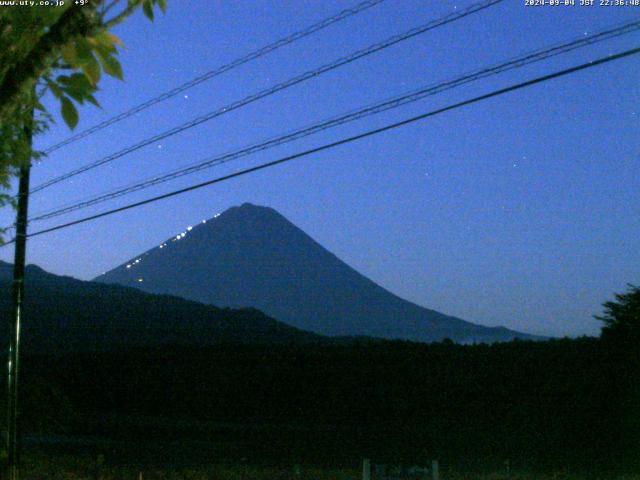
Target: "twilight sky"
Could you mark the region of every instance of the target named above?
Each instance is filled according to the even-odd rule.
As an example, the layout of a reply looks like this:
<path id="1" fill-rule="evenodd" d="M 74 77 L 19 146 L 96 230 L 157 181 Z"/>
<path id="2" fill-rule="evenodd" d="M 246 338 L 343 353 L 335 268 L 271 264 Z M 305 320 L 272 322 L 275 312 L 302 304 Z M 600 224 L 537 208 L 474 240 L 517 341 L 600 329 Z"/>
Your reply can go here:
<path id="1" fill-rule="evenodd" d="M 417 303 L 477 323 L 548 335 L 598 334 L 599 325 L 591 316 L 601 311 L 600 304 L 629 283 L 640 283 L 640 106 L 639 57 L 633 57 L 444 114 L 410 126 L 165 201 L 29 240 L 27 260 L 52 272 L 88 280 L 204 219 L 244 201 L 273 207 L 343 260 L 390 291 Z M 31 198 L 30 213 L 34 214 L 225 152 L 423 86 L 640 16 L 640 7 L 524 7 L 524 0 L 511 0 L 420 36 L 228 114 L 36 194 Z M 83 107 L 79 131 L 224 63 L 355 4 L 358 0 L 258 1 L 170 0 L 168 13 L 150 24 L 140 13 L 115 31 L 127 46 L 121 57 L 126 81 L 103 79 L 98 97 L 103 109 Z M 383 4 L 205 83 L 129 119 L 56 152 L 32 170 L 32 186 L 305 71 L 472 3 L 459 0 L 387 0 Z M 37 230 L 224 174 L 430 110 L 536 76 L 639 45 L 640 33 L 633 34 L 497 76 L 379 115 L 63 217 L 32 225 Z M 42 149 L 71 135 L 61 120 L 35 142 Z M 13 251 L 5 246 L 0 258 L 11 261 Z M 2 224 L 11 223 L 10 210 L 0 213 Z"/>

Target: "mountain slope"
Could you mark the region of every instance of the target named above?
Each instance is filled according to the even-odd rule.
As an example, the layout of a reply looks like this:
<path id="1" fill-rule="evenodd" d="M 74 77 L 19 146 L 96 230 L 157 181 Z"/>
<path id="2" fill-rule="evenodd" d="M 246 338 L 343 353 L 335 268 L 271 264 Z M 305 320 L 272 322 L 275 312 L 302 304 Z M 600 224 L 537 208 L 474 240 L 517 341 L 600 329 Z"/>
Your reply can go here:
<path id="1" fill-rule="evenodd" d="M 25 351 L 88 351 L 138 348 L 154 348 L 164 346 L 204 346 L 219 343 L 266 343 L 315 342 L 322 341 L 322 337 L 283 324 L 254 309 L 230 310 L 202 304 L 169 295 L 154 295 L 131 288 L 77 280 L 48 273 L 38 267 L 31 265 L 26 268 L 26 288 L 22 343 Z M 0 261 L 0 315 L 7 320 L 11 310 L 10 282 L 13 266 Z M 0 330 L 3 340 L 7 338 L 8 322 L 4 321 Z"/>
<path id="2" fill-rule="evenodd" d="M 400 298 L 371 281 L 350 267 L 320 245 L 273 209 L 244 203 L 196 226 L 95 279 L 101 282 L 130 286 L 154 293 L 166 293 L 209 304 L 233 307 L 253 306 L 293 326 L 325 335 L 361 335 L 417 341 L 435 341 L 447 338 L 460 342 L 509 340 L 515 337 L 533 338 L 501 327 L 494 328 L 484 327 L 419 306 Z"/>

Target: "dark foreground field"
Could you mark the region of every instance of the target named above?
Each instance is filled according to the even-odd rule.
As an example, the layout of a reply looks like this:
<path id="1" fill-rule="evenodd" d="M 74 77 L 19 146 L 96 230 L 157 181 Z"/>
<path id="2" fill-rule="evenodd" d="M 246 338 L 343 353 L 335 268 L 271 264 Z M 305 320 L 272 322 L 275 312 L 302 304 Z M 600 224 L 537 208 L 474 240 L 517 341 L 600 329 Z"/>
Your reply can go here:
<path id="1" fill-rule="evenodd" d="M 162 468 L 126 466 L 97 466 L 95 460 L 81 457 L 56 457 L 53 461 L 49 455 L 35 455 L 26 460 L 21 471 L 23 478 L 37 480 L 78 480 L 82 479 L 121 480 L 361 480 L 362 472 L 356 468 L 346 468 L 334 469 L 297 465 L 286 467 L 220 464 L 201 466 Z M 565 472 L 539 473 L 463 473 L 445 469 L 440 476 L 443 480 L 616 480 L 640 480 L 639 475 L 609 475 L 599 476 L 575 474 Z M 418 480 L 426 477 L 411 477 Z"/>
<path id="2" fill-rule="evenodd" d="M 142 471 L 145 478 L 287 478 L 293 465 L 303 465 L 300 478 L 357 478 L 362 458 L 386 464 L 428 465 L 432 458 L 440 461 L 444 479 L 467 478 L 504 478 L 505 464 L 508 460 L 513 478 L 602 479 L 623 478 L 638 472 L 639 421 L 638 352 L 631 346 L 609 344 L 596 339 L 581 339 L 466 346 L 445 343 L 428 345 L 399 342 L 364 342 L 345 345 L 220 346 L 194 349 L 26 357 L 24 367 L 23 424 L 26 431 L 24 461 L 36 470 L 59 471 L 59 462 L 81 463 L 71 476 L 58 478 L 90 478 L 90 465 L 102 454 L 106 478 L 130 478 Z M 57 478 L 32 474 L 24 478 Z"/>

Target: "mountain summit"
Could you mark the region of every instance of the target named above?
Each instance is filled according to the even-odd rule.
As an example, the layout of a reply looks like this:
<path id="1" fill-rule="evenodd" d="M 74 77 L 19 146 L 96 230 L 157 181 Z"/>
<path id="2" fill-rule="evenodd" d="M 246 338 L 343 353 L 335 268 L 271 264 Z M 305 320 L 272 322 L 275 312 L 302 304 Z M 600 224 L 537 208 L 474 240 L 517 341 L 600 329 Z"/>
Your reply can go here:
<path id="1" fill-rule="evenodd" d="M 532 337 L 500 327 L 484 327 L 419 306 L 396 296 L 354 270 L 273 209 L 245 203 L 192 227 L 120 266 L 96 278 L 97 281 L 135 287 L 151 293 L 169 294 L 221 307 L 254 307 L 292 326 L 324 335 L 339 336 L 364 335 L 384 338 L 428 342 L 449 338 L 458 342 L 490 342 Z"/>

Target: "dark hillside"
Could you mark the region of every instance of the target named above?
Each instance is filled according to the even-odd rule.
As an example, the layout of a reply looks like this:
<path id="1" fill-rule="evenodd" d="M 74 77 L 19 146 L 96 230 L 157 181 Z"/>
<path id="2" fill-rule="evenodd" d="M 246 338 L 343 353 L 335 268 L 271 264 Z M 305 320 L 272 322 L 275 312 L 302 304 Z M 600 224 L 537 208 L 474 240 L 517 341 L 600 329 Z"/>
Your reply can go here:
<path id="1" fill-rule="evenodd" d="M 22 347 L 23 352 L 35 351 L 48 352 L 75 350 L 79 351 L 114 350 L 155 347 L 166 345 L 204 346 L 222 342 L 241 343 L 280 343 L 321 341 L 322 337 L 283 324 L 254 309 L 222 309 L 167 295 L 153 295 L 131 288 L 84 281 L 53 275 L 35 266 L 28 266 L 26 273 L 26 289 Z M 10 311 L 10 282 L 12 266 L 0 261 L 0 308 L 3 318 L 8 318 Z M 9 322 L 3 322 L 3 339 Z"/>

